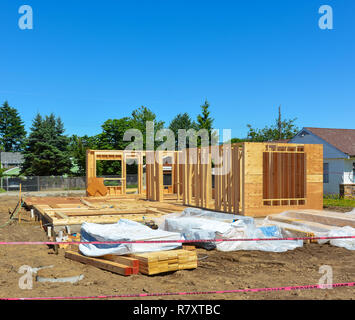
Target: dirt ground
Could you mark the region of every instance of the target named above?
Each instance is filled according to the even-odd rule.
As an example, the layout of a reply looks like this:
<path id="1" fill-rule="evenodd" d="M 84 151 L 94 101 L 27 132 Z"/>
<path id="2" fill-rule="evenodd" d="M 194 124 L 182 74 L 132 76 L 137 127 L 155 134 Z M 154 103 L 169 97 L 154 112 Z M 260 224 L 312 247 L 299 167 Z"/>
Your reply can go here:
<path id="1" fill-rule="evenodd" d="M 52 249 L 45 245 L 0 245 L 0 297 L 30 297 L 87 296 L 129 294 L 142 293 L 189 292 L 219 290 L 223 290 L 317 284 L 321 276 L 318 269 L 323 265 L 330 265 L 333 269 L 333 282 L 355 282 L 355 252 L 329 245 L 305 244 L 303 248 L 283 253 L 273 253 L 254 251 L 220 252 L 198 249 L 199 265 L 196 270 L 185 270 L 157 276 L 134 275 L 127 277 L 121 276 L 73 261 L 64 258 L 64 250 L 60 249 L 57 256 Z M 342 288 L 288 291 L 198 295 L 158 297 L 149 297 L 145 299 L 226 299 L 253 300 L 258 299 L 279 300 L 312 299 L 353 299 L 355 295 L 355 287 L 340 287 Z M 0 241 L 47 241 L 46 233 L 42 230 L 37 222 L 30 221 L 28 212 L 24 211 L 20 225 L 16 220 L 13 224 L 0 229 Z M 76 284 L 64 283 L 43 283 L 33 280 L 33 288 L 29 290 L 19 289 L 19 280 L 23 275 L 18 272 L 21 265 L 27 265 L 33 268 L 53 265 L 53 268 L 43 269 L 38 272 L 38 276 L 47 277 L 61 277 L 76 276 L 83 274 L 84 278 Z M 14 208 L 18 198 L 5 196 L 0 198 L 0 225 L 8 220 L 8 208 Z"/>

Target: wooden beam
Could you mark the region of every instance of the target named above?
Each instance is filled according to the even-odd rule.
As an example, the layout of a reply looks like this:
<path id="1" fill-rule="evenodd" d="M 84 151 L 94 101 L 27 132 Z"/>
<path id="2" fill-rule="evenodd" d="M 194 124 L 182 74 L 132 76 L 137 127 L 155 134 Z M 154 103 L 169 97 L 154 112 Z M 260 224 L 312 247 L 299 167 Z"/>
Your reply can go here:
<path id="1" fill-rule="evenodd" d="M 66 258 L 79 262 L 93 266 L 98 268 L 122 275 L 127 276 L 133 274 L 137 274 L 139 270 L 137 269 L 139 268 L 134 268 L 123 264 L 111 261 L 100 259 L 98 258 L 88 257 L 76 252 L 72 251 L 66 251 L 65 254 L 65 258 Z"/>

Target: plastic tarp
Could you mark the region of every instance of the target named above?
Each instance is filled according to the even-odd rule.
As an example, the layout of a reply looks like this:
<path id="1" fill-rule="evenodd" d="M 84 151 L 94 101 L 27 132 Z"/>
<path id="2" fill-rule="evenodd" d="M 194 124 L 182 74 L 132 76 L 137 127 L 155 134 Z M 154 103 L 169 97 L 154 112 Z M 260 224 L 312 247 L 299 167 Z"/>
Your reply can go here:
<path id="1" fill-rule="evenodd" d="M 242 216 L 221 213 L 192 208 L 187 208 L 181 213 L 175 213 L 166 215 L 155 220 L 161 230 L 175 232 L 180 232 L 186 240 L 213 239 L 231 239 L 254 238 L 277 238 L 282 237 L 281 228 L 277 226 L 266 226 L 256 227 L 253 218 Z M 235 241 L 205 242 L 200 245 L 208 249 L 216 248 L 220 251 L 253 250 L 276 252 L 282 252 L 304 246 L 302 240 L 283 240 L 277 241 L 272 240 L 268 241 Z"/>
<path id="2" fill-rule="evenodd" d="M 349 250 L 355 250 L 355 238 L 350 238 L 348 239 L 320 239 L 319 238 L 318 243 L 323 244 L 328 242 L 332 245 L 335 246 L 342 247 Z M 345 226 L 343 227 L 336 227 L 330 231 L 324 236 L 329 237 L 355 236 L 355 229 L 349 226 Z M 325 235 L 315 235 L 320 237 Z"/>
<path id="3" fill-rule="evenodd" d="M 318 224 L 314 224 L 306 220 L 294 221 L 294 224 L 290 224 L 283 222 L 269 220 L 267 216 L 262 222 L 261 225 L 267 225 L 274 224 L 280 227 L 285 237 L 300 237 L 299 235 L 295 234 L 290 230 L 286 230 L 286 228 L 290 228 L 306 232 L 312 232 L 315 237 L 332 237 L 355 236 L 355 228 L 348 226 L 341 227 L 335 226 Z M 347 239 L 319 239 L 316 241 L 320 244 L 330 243 L 330 245 L 341 247 L 350 250 L 355 250 L 355 238 L 351 238 Z M 344 213 L 346 215 L 355 215 L 355 207 L 352 211 Z M 287 216 L 288 210 L 278 215 Z M 337 212 L 327 211 L 330 215 L 334 214 L 338 214 Z"/>
<path id="4" fill-rule="evenodd" d="M 144 225 L 137 222 L 125 219 L 120 219 L 116 224 L 105 224 L 83 223 L 81 227 L 81 242 L 98 241 L 120 241 L 159 240 L 184 240 L 183 236 L 179 233 L 175 232 L 170 232 L 162 230 L 154 230 Z M 96 257 L 108 254 L 113 254 L 120 255 L 132 253 L 138 253 L 154 251 L 171 250 L 182 246 L 182 243 L 153 243 L 149 244 L 142 243 L 106 244 L 80 244 L 79 249 L 81 253 L 87 256 Z"/>

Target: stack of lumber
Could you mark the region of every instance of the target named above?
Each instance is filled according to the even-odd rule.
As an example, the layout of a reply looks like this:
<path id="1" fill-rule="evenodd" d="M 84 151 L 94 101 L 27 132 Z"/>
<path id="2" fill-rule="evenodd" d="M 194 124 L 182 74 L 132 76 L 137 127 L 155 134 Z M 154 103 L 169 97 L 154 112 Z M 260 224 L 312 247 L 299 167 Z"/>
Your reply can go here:
<path id="1" fill-rule="evenodd" d="M 150 275 L 172 271 L 176 271 L 186 269 L 192 269 L 197 268 L 197 255 L 195 249 L 194 251 L 191 245 L 188 250 L 183 249 L 153 252 L 118 256 L 120 255 L 107 255 L 96 258 L 85 256 L 78 252 L 74 251 L 66 251 L 65 256 L 66 258 L 86 264 L 118 274 L 126 276 L 139 273 Z"/>
<path id="2" fill-rule="evenodd" d="M 195 250 L 189 250 L 179 249 L 177 250 L 162 251 L 156 252 L 151 252 L 138 254 L 134 254 L 130 255 L 131 257 L 139 260 L 139 271 L 144 274 L 151 275 L 172 271 L 187 269 L 192 269 L 197 268 L 197 255 Z"/>

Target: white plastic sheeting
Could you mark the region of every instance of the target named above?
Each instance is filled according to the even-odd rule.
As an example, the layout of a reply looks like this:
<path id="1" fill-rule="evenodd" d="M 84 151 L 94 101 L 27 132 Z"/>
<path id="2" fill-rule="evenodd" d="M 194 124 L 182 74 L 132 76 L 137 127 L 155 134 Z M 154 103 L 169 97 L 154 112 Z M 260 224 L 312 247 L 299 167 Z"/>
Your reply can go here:
<path id="1" fill-rule="evenodd" d="M 342 247 L 349 250 L 355 250 L 355 238 L 350 238 L 348 239 L 320 239 L 319 238 L 318 243 L 323 244 L 328 242 L 329 241 L 331 245 L 335 246 Z M 345 226 L 343 227 L 336 227 L 327 233 L 326 232 L 326 237 L 330 237 L 355 236 L 355 229 L 349 226 Z M 318 234 L 317 236 L 321 237 L 325 235 L 322 235 Z"/>
<path id="2" fill-rule="evenodd" d="M 163 240 L 184 240 L 183 236 L 179 233 L 173 232 L 169 232 L 162 230 L 154 230 L 144 225 L 137 222 L 125 219 L 121 219 L 115 224 L 105 224 L 83 223 L 81 227 L 81 241 L 85 242 L 94 241 L 116 241 Z M 93 257 L 102 256 L 108 254 L 113 254 L 120 255 L 132 253 L 137 253 L 154 251 L 171 250 L 182 246 L 182 243 L 150 243 L 144 244 L 135 243 L 113 244 L 80 244 L 79 249 L 82 254 Z"/>
<path id="3" fill-rule="evenodd" d="M 279 226 L 282 230 L 284 237 L 300 237 L 299 235 L 295 234 L 291 231 L 285 228 L 292 228 L 301 231 L 308 232 L 312 232 L 315 237 L 332 237 L 355 236 L 355 228 L 348 226 L 341 227 L 322 224 L 310 222 L 305 220 L 295 221 L 291 224 L 284 222 L 269 220 L 267 216 L 260 224 L 266 226 L 272 224 Z M 320 239 L 316 241 L 321 244 L 329 243 L 334 246 L 342 247 L 349 250 L 355 250 L 355 238 L 351 238 L 347 239 Z M 355 215 L 355 207 L 352 211 L 344 213 L 346 215 Z M 288 210 L 278 215 L 287 217 Z M 334 214 L 338 214 L 338 212 L 328 211 L 330 215 Z"/>
<path id="4" fill-rule="evenodd" d="M 213 239 L 271 238 L 277 238 L 282 237 L 281 228 L 277 226 L 268 226 L 256 227 L 253 218 L 242 216 L 221 213 L 192 208 L 187 208 L 181 213 L 175 213 L 166 215 L 155 220 L 161 230 L 175 232 L 180 232 L 186 240 Z M 303 240 L 281 240 L 279 241 L 271 240 L 269 241 L 229 241 L 201 243 L 201 245 L 208 249 L 216 248 L 221 251 L 251 250 L 255 250 L 275 252 L 283 252 L 288 250 L 292 250 L 303 245 Z"/>
<path id="5" fill-rule="evenodd" d="M 259 241 L 244 241 L 222 242 L 217 244 L 217 249 L 221 251 L 251 250 L 256 250 L 272 252 L 283 252 L 303 246 L 303 240 L 261 240 Z M 232 239 L 245 238 L 252 239 L 275 238 L 283 238 L 282 231 L 279 226 L 275 226 L 255 227 L 255 225 L 246 225 L 241 219 L 231 224 L 229 231 L 221 235 L 217 233 L 217 238 L 228 239 Z"/>

